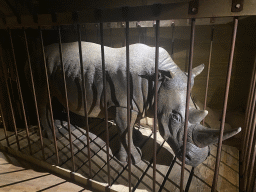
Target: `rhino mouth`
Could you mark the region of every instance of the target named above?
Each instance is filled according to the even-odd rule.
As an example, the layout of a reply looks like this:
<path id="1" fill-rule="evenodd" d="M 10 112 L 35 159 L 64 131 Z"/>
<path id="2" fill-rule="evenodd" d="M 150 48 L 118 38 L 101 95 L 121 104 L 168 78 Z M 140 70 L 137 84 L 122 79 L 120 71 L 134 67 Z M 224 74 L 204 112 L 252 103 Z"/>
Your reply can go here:
<path id="1" fill-rule="evenodd" d="M 199 148 L 195 145 L 191 143 L 188 143 L 186 149 L 185 160 L 185 164 L 192 166 L 192 167 L 196 167 L 203 162 L 209 157 L 210 153 L 210 147 L 208 146 L 204 148 Z M 182 162 L 183 156 L 183 150 L 184 146 L 183 146 L 177 151 L 176 155 L 178 159 Z"/>

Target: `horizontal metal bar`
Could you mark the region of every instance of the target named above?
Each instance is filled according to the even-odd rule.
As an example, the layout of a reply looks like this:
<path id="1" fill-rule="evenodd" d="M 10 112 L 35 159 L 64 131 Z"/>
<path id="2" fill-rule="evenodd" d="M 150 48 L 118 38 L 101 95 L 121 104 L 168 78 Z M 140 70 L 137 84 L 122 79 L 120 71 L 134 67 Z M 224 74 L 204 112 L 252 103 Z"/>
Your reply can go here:
<path id="1" fill-rule="evenodd" d="M 213 18 L 204 18 L 200 19 L 197 23 L 197 25 L 209 25 L 226 24 L 231 23 L 233 19 L 229 17 L 221 17 L 217 18 L 214 18 L 214 22 L 211 22 Z M 190 26 L 189 22 L 187 22 L 187 19 L 169 19 L 167 20 L 161 20 L 160 27 L 173 27 L 173 24 L 178 27 L 181 26 Z M 144 21 L 140 21 L 140 25 L 138 27 L 137 22 L 138 21 L 131 21 L 130 24 L 130 28 L 150 28 L 154 27 L 154 21 L 147 19 L 149 20 Z M 120 21 L 118 22 L 107 22 L 103 23 L 103 28 L 105 29 L 120 28 L 124 28 L 125 26 L 125 22 Z M 99 28 L 99 24 L 97 23 L 82 23 L 81 25 L 82 29 L 89 30 L 91 30 Z M 46 25 L 41 25 L 42 29 L 49 29 L 47 30 L 53 29 L 53 26 L 56 26 L 56 23 L 52 24 Z M 73 25 L 68 24 L 64 25 L 63 23 L 61 27 L 65 30 L 71 29 Z M 34 28 L 36 29 L 38 26 L 38 24 L 34 26 L 33 24 L 29 25 L 28 23 L 25 27 Z M 17 29 L 21 28 L 20 26 L 12 25 L 8 25 L 8 27 L 13 28 L 17 28 Z M 3 28 L 0 21 L 0 29 Z"/>
<path id="2" fill-rule="evenodd" d="M 204 18 L 221 17 L 246 16 L 255 15 L 256 5 L 253 1 L 248 1 L 244 3 L 243 11 L 239 12 L 231 12 L 231 6 L 230 1 L 214 0 L 216 1 L 200 1 L 197 15 L 192 15 L 188 14 L 189 4 L 187 3 L 166 4 L 161 6 L 161 4 L 157 15 L 155 10 L 156 5 L 150 5 L 133 7 L 129 7 L 128 9 L 130 13 L 126 19 L 129 21 L 162 20 L 177 19 Z M 38 23 L 35 23 L 33 19 L 33 15 L 21 15 L 21 24 L 18 23 L 15 16 L 6 17 L 6 25 L 0 19 L 0 28 L 19 26 L 27 26 L 50 25 L 60 25 L 73 24 L 72 12 L 66 12 L 57 12 L 57 22 L 53 23 L 51 19 L 51 14 L 38 14 Z M 124 14 L 122 13 L 122 9 L 121 4 L 119 8 L 110 8 L 102 10 L 101 18 L 101 22 L 110 22 L 125 21 Z M 95 13 L 95 8 L 86 7 L 78 13 L 77 23 L 94 23 L 99 22 L 99 18 Z"/>

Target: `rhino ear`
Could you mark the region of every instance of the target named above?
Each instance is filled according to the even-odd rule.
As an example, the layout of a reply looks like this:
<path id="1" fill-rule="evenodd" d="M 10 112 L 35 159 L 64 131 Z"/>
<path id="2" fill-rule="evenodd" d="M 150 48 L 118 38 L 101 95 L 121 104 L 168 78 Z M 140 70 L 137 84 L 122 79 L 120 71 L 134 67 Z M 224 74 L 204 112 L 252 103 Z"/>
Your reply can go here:
<path id="1" fill-rule="evenodd" d="M 206 110 L 200 110 L 194 109 L 190 109 L 189 112 L 189 122 L 193 124 L 199 123 L 208 115 L 208 111 Z"/>
<path id="2" fill-rule="evenodd" d="M 200 74 L 203 70 L 204 68 L 204 64 L 202 64 L 192 69 L 192 73 L 193 77 L 195 77 Z"/>
<path id="3" fill-rule="evenodd" d="M 200 148 L 203 148 L 212 144 L 218 143 L 220 132 L 220 130 L 213 129 L 207 128 L 199 124 L 194 128 L 192 135 L 193 140 L 196 146 Z M 240 128 L 224 131 L 223 136 L 223 141 L 235 135 L 241 131 L 241 127 L 238 127 Z"/>

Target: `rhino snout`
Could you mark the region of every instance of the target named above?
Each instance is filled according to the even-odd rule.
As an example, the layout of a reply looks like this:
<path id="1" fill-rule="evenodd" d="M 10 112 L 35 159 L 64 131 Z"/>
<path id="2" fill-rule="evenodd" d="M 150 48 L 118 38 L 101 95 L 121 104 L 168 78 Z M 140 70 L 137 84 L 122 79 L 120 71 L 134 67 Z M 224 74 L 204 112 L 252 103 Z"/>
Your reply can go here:
<path id="1" fill-rule="evenodd" d="M 200 164 L 206 160 L 210 153 L 210 148 L 208 146 L 204 148 L 200 148 L 195 145 L 191 143 L 187 143 L 185 158 L 185 162 L 188 166 L 189 165 L 193 167 L 197 167 Z M 182 161 L 183 147 L 183 145 L 178 152 L 177 157 L 180 161 Z"/>

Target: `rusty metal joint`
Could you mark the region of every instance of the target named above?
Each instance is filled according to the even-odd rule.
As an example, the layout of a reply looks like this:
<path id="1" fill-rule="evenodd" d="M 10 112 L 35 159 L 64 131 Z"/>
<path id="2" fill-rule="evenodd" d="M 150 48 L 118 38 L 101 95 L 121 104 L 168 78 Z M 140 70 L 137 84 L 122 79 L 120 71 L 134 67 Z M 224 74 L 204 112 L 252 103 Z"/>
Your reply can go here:
<path id="1" fill-rule="evenodd" d="M 200 0 L 193 0 L 189 2 L 189 6 L 188 13 L 190 15 L 194 15 L 198 13 L 199 1 Z"/>

